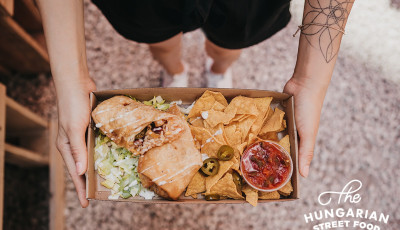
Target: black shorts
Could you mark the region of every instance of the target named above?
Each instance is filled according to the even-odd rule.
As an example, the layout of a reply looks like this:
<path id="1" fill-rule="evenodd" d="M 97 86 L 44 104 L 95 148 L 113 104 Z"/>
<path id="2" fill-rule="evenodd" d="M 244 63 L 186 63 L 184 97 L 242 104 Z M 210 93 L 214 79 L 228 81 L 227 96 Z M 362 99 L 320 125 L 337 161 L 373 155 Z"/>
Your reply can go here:
<path id="1" fill-rule="evenodd" d="M 120 34 L 126 38 L 137 42 L 146 43 L 155 43 L 167 40 L 181 32 L 185 33 L 200 28 L 203 30 L 207 38 L 212 42 L 221 47 L 229 49 L 238 49 L 248 47 L 258 43 L 270 37 L 287 25 L 291 17 L 289 10 L 290 0 L 93 0 L 109 21 Z"/>

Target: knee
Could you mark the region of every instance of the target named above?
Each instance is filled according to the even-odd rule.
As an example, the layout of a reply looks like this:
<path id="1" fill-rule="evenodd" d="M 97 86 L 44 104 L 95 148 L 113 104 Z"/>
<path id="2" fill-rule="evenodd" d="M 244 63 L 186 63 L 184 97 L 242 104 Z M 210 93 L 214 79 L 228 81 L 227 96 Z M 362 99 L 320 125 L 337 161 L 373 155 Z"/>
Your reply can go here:
<path id="1" fill-rule="evenodd" d="M 169 53 L 181 48 L 181 34 L 179 34 L 165 41 L 160 42 L 151 44 L 148 44 L 151 51 L 152 51 L 160 53 Z"/>
<path id="2" fill-rule="evenodd" d="M 206 53 L 212 58 L 214 59 L 216 58 L 239 57 L 241 53 L 241 49 L 228 49 L 220 47 L 214 44 L 207 40 L 205 46 Z"/>
<path id="3" fill-rule="evenodd" d="M 176 50 L 176 45 L 170 44 L 161 44 L 163 45 L 157 44 L 149 44 L 149 47 L 152 52 L 163 53 L 169 53 L 173 51 L 175 48 Z"/>

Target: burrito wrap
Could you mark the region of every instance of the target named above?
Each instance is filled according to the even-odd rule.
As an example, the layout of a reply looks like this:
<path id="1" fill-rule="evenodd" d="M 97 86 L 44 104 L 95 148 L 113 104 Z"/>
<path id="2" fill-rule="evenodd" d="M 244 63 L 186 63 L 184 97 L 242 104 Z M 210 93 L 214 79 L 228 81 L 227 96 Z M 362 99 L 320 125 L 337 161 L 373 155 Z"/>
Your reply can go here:
<path id="1" fill-rule="evenodd" d="M 92 117 L 98 128 L 107 136 L 118 145 L 126 148 L 135 155 L 143 154 L 150 149 L 175 140 L 182 135 L 184 126 L 178 116 L 158 110 L 150 106 L 145 105 L 130 98 L 125 96 L 115 96 L 100 103 L 92 112 Z M 146 128 L 148 128 L 143 138 L 137 138 L 136 136 L 142 132 Z M 160 127 L 157 131 L 153 131 L 152 127 Z"/>
<path id="2" fill-rule="evenodd" d="M 143 185 L 154 191 L 159 195 L 165 198 L 174 200 L 178 199 L 202 164 L 201 154 L 195 146 L 190 129 L 185 119 L 181 115 L 178 108 L 175 105 L 170 108 L 169 112 L 179 115 L 179 118 L 184 130 L 183 134 L 174 141 L 152 149 L 139 158 L 138 171 L 144 181 Z"/>

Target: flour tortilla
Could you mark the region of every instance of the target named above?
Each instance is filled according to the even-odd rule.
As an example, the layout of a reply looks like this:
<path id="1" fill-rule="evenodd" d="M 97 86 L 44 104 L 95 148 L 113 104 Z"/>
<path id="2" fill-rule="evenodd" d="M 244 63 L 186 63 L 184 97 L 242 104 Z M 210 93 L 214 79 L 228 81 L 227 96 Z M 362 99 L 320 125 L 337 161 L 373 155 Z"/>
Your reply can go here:
<path id="1" fill-rule="evenodd" d="M 134 155 L 143 154 L 150 149 L 175 140 L 182 135 L 184 126 L 180 120 L 176 115 L 164 112 L 143 104 L 125 96 L 115 96 L 102 102 L 93 110 L 92 115 L 94 121 L 97 127 L 107 136 L 118 145 L 126 148 L 131 151 Z M 164 123 L 163 128 L 163 132 L 159 135 L 149 131 L 146 133 L 143 144 L 139 145 L 140 146 L 134 144 L 136 135 L 139 133 L 153 122 L 158 123 Z"/>
<path id="2" fill-rule="evenodd" d="M 177 115 L 184 131 L 179 138 L 170 143 L 167 143 L 159 147 L 152 148 L 139 158 L 138 168 L 138 172 L 151 180 L 152 183 L 147 183 L 146 186 L 147 186 L 161 196 L 168 199 L 177 200 L 202 165 L 201 154 L 195 146 L 190 129 L 186 121 L 181 117 Z M 168 111 L 178 115 L 179 112 L 174 106 Z"/>

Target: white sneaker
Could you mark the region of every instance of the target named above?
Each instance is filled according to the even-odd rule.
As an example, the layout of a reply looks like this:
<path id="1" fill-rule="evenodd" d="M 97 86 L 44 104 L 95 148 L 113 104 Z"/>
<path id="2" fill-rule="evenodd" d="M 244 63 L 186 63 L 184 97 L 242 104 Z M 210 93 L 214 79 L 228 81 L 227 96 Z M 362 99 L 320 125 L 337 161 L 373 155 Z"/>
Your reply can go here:
<path id="1" fill-rule="evenodd" d="M 161 74 L 162 82 L 162 87 L 188 87 L 188 73 L 187 68 L 188 70 L 186 63 L 184 63 L 184 70 L 182 73 L 173 75 L 172 76 L 165 70 L 163 70 Z"/>
<path id="2" fill-rule="evenodd" d="M 231 88 L 233 87 L 232 78 L 232 72 L 231 68 L 228 68 L 225 73 L 221 74 L 213 73 L 211 70 L 211 68 L 213 61 L 211 58 L 207 57 L 206 62 L 206 72 L 205 72 L 207 83 L 207 87 L 210 88 Z"/>

